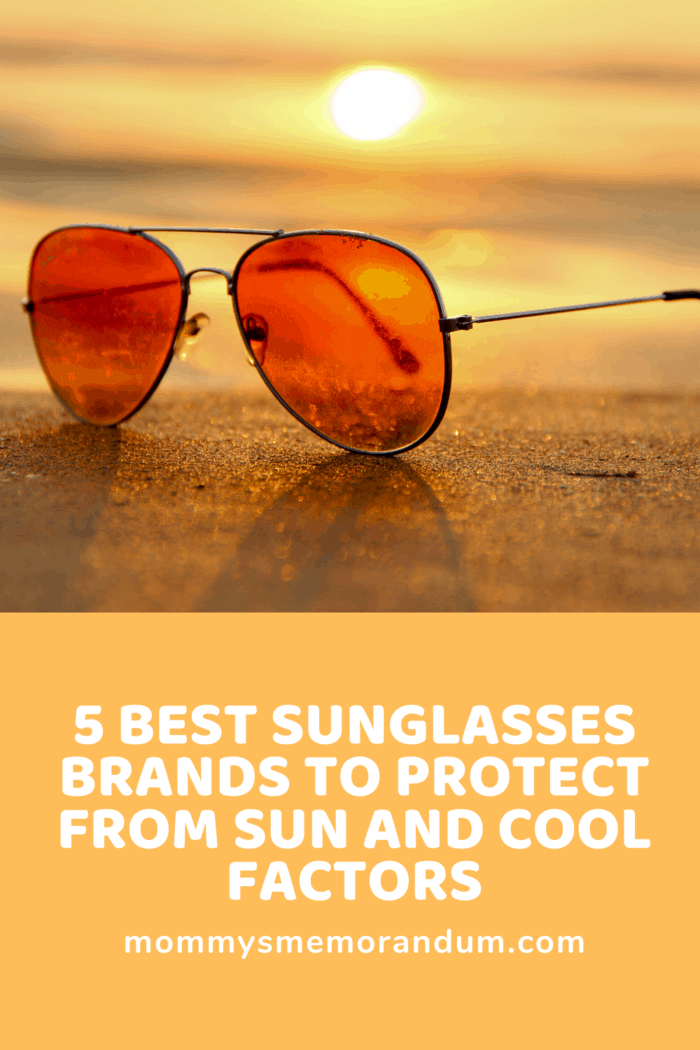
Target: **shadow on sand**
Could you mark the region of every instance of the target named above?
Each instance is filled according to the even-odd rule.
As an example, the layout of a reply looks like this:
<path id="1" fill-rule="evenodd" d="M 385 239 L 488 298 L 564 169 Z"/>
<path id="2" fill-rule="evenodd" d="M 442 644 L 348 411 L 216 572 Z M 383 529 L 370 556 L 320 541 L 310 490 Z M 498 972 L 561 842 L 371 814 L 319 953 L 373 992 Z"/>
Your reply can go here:
<path id="1" fill-rule="evenodd" d="M 39 435 L 3 438 L 6 468 L 0 490 L 0 611 L 281 611 L 470 611 L 462 576 L 459 553 L 442 507 L 427 483 L 406 462 L 339 455 L 311 467 L 280 495 L 280 471 L 264 456 L 250 469 L 232 475 L 226 456 L 203 454 L 193 462 L 178 444 L 149 440 L 112 428 L 102 429 L 68 423 Z"/>
<path id="2" fill-rule="evenodd" d="M 237 548 L 236 554 L 202 596 L 196 608 L 201 611 L 469 611 L 471 607 L 462 578 L 459 553 L 443 509 L 428 484 L 405 462 L 347 456 L 316 466 L 265 510 Z"/>
<path id="3" fill-rule="evenodd" d="M 3 448 L 11 452 L 12 468 L 2 484 L 0 520 L 0 610 L 45 612 L 82 611 L 82 600 L 74 594 L 73 583 L 82 566 L 82 556 L 93 540 L 120 464 L 120 448 L 124 435 L 116 428 L 99 429 L 69 422 L 34 439 L 4 439 Z M 42 481 L 49 479 L 60 484 L 47 487 Z"/>

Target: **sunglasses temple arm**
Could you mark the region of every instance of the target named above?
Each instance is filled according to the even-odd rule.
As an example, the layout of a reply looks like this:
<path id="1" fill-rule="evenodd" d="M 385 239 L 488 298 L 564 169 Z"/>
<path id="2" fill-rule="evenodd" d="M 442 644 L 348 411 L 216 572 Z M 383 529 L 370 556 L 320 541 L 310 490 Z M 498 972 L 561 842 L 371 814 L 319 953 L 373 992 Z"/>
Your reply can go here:
<path id="1" fill-rule="evenodd" d="M 667 301 L 685 299 L 700 299 L 700 290 L 681 290 L 665 292 L 660 295 L 654 296 L 584 304 L 536 310 L 477 317 L 466 315 L 445 319 L 440 322 L 440 327 L 443 332 L 450 332 L 471 329 L 475 324 L 528 317 L 562 313 L 663 300 Z"/>

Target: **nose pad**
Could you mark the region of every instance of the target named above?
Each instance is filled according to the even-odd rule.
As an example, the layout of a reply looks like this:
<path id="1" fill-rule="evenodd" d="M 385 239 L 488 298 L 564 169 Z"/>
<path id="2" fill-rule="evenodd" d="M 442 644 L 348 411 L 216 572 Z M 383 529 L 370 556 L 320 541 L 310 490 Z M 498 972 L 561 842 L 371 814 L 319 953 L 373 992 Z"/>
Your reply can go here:
<path id="1" fill-rule="evenodd" d="M 192 353 L 203 332 L 211 324 L 210 319 L 205 313 L 197 313 L 183 323 L 177 335 L 174 347 L 174 354 L 182 361 L 187 360 Z"/>
<path id="2" fill-rule="evenodd" d="M 268 338 L 268 328 L 267 323 L 263 317 L 253 314 L 249 314 L 242 318 L 242 323 L 247 343 L 244 347 L 247 360 L 251 366 L 255 366 L 256 362 L 263 366 Z"/>

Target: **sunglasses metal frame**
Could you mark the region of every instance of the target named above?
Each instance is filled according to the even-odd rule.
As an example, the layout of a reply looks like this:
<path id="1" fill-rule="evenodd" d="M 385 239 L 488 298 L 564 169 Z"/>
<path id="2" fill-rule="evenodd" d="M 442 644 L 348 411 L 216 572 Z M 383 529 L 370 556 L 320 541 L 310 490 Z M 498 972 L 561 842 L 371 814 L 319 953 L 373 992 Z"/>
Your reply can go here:
<path id="1" fill-rule="evenodd" d="M 180 276 L 181 302 L 177 325 L 169 350 L 159 374 L 143 398 L 121 422 L 125 422 L 143 407 L 155 392 L 171 364 L 179 336 L 186 318 L 192 276 L 198 273 L 211 273 L 223 276 L 227 283 L 227 291 L 232 300 L 236 320 L 243 341 L 247 359 L 256 369 L 266 386 L 280 403 L 295 419 L 322 439 L 348 452 L 379 457 L 393 456 L 410 450 L 420 445 L 434 433 L 443 419 L 450 398 L 452 375 L 451 332 L 470 330 L 475 324 L 663 300 L 700 299 L 700 290 L 667 291 L 658 295 L 476 317 L 467 314 L 448 318 L 437 282 L 424 262 L 411 250 L 389 239 L 357 231 L 320 229 L 294 231 L 236 228 L 137 226 L 122 227 L 108 224 L 76 223 L 60 227 L 45 235 L 35 247 L 30 262 L 30 273 L 36 253 L 47 238 L 58 232 L 71 229 L 103 229 L 142 237 L 164 251 L 175 265 Z M 236 291 L 240 269 L 247 258 L 262 246 L 274 241 L 303 236 L 348 236 L 376 242 L 397 250 L 412 260 L 426 277 L 438 306 L 440 331 L 442 335 L 445 373 L 441 400 L 433 423 L 421 437 L 401 448 L 384 451 L 355 449 L 327 436 L 306 421 L 289 406 L 269 381 L 250 348 L 238 306 Z M 179 259 L 169 247 L 151 234 L 156 232 L 233 234 L 265 237 L 244 251 L 232 272 L 213 267 L 197 267 L 187 273 Z M 83 422 L 64 401 L 56 389 L 38 353 L 40 363 L 55 396 L 71 415 Z M 33 337 L 35 332 L 32 320 L 35 304 L 26 297 L 20 305 L 28 313 Z M 91 424 L 112 426 L 117 424 Z"/>

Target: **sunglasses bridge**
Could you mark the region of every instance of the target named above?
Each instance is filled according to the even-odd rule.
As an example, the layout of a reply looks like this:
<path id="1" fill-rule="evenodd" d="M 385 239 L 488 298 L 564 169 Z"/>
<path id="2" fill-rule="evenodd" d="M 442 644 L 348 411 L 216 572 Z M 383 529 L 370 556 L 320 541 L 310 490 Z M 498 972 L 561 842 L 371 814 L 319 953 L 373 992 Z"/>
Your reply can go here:
<path id="1" fill-rule="evenodd" d="M 182 323 L 174 344 L 174 353 L 181 360 L 186 360 L 191 354 L 193 349 L 201 334 L 210 325 L 210 319 L 206 314 L 198 313 Z M 185 292 L 189 296 L 191 289 L 190 281 L 193 276 L 199 273 L 219 275 L 225 277 L 227 284 L 227 291 L 230 297 L 234 300 L 234 280 L 232 274 L 220 268 L 206 267 L 199 267 L 186 274 L 183 281 Z M 244 341 L 243 346 L 244 354 L 249 365 L 255 368 L 256 362 L 248 343 Z M 266 330 L 259 331 L 255 328 L 247 328 L 246 333 L 248 340 L 252 338 L 265 338 L 267 334 Z"/>
<path id="2" fill-rule="evenodd" d="M 192 270 L 185 275 L 183 282 L 186 293 L 189 295 L 191 291 L 191 287 L 190 283 L 193 276 L 198 273 L 208 273 L 222 276 L 226 279 L 227 285 L 227 292 L 232 298 L 234 294 L 233 281 L 233 275 L 225 270 L 219 268 L 205 267 L 200 267 Z"/>

